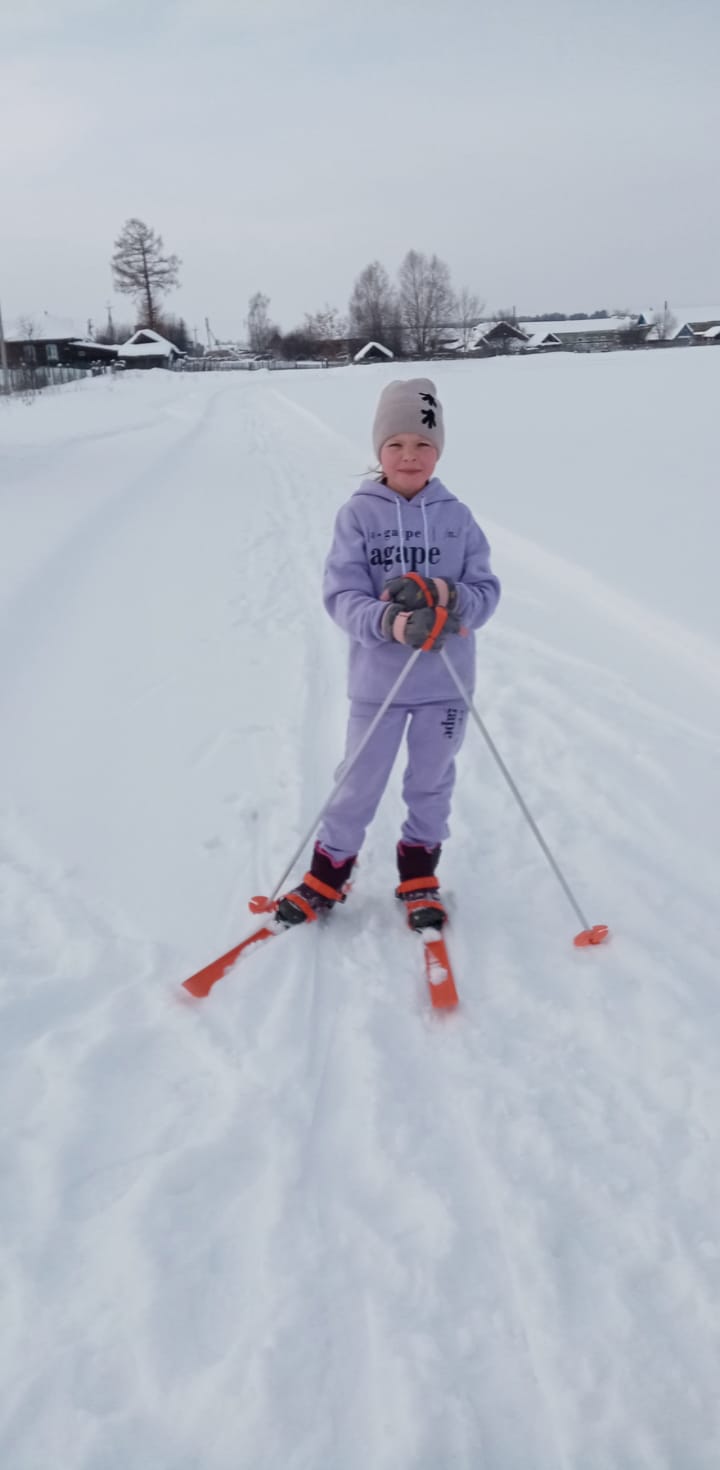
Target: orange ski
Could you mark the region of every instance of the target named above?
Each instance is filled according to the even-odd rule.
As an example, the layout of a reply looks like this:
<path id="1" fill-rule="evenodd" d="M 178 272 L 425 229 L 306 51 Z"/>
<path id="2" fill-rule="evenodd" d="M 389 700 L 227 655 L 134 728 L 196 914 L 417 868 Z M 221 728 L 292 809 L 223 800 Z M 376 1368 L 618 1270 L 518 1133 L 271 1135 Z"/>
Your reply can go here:
<path id="1" fill-rule="evenodd" d="M 431 874 L 401 881 L 395 890 L 396 896 L 403 903 L 409 928 L 422 937 L 426 976 L 433 1009 L 450 1010 L 457 1006 L 458 998 L 451 965 L 441 926 L 447 917 L 445 907 L 437 896 L 439 886 L 437 878 Z"/>
<path id="2" fill-rule="evenodd" d="M 438 929 L 429 928 L 420 931 L 423 943 L 426 976 L 432 1005 L 435 1010 L 450 1010 L 458 1006 L 458 995 L 444 937 Z"/>
<path id="3" fill-rule="evenodd" d="M 435 926 L 417 931 L 422 939 L 426 976 L 433 1009 L 452 1010 L 459 1002 L 444 936 Z M 184 981 L 182 986 L 197 999 L 206 997 L 215 984 L 225 976 L 245 952 L 288 930 L 288 925 L 280 922 L 272 915 L 266 923 L 256 930 L 238 945 Z M 259 904 L 259 900 L 253 900 L 253 904 Z"/>
<path id="4" fill-rule="evenodd" d="M 184 981 L 183 986 L 194 996 L 198 998 L 206 997 L 212 988 L 232 967 L 246 950 L 286 931 L 286 926 L 277 924 L 271 920 L 253 933 L 238 945 L 216 960 Z"/>

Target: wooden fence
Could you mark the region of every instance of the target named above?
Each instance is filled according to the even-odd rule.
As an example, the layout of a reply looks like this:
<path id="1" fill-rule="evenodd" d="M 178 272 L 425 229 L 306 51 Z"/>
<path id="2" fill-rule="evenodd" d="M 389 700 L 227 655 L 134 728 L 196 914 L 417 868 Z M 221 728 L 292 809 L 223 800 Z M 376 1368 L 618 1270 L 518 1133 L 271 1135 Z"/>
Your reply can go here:
<path id="1" fill-rule="evenodd" d="M 59 385 L 96 375 L 96 371 L 89 367 L 43 366 L 28 365 L 10 368 L 7 372 L 8 388 L 9 393 L 32 393 L 53 386 Z M 0 373 L 0 392 L 2 392 L 2 377 Z"/>

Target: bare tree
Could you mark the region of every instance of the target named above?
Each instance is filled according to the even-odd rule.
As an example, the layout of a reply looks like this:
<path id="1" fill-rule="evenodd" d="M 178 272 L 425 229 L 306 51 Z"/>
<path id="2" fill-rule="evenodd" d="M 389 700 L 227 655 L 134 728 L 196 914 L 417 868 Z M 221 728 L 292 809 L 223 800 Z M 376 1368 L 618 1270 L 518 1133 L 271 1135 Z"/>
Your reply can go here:
<path id="1" fill-rule="evenodd" d="M 323 309 L 311 314 L 306 314 L 304 326 L 302 330 L 312 341 L 314 351 L 329 359 L 335 359 L 346 350 L 347 332 L 347 322 L 336 309 L 326 305 Z"/>
<path id="2" fill-rule="evenodd" d="M 454 297 L 451 284 L 449 266 L 435 255 L 428 257 L 420 252 L 410 250 L 403 261 L 399 273 L 399 297 L 402 320 L 411 350 L 419 356 L 424 356 L 436 346 L 439 328 L 450 320 L 453 313 Z"/>
<path id="3" fill-rule="evenodd" d="M 370 340 L 378 342 L 396 353 L 401 349 L 402 336 L 398 301 L 385 268 L 379 261 L 374 261 L 364 268 L 355 281 L 349 304 L 349 319 L 350 335 L 365 342 Z"/>
<path id="4" fill-rule="evenodd" d="M 159 303 L 161 296 L 179 285 L 178 270 L 180 262 L 177 256 L 164 254 L 163 239 L 139 219 L 131 218 L 126 223 L 116 241 L 112 261 L 113 280 L 117 290 L 134 298 L 146 319 L 144 324 L 154 330 L 160 314 Z"/>
<path id="5" fill-rule="evenodd" d="M 314 313 L 305 315 L 305 328 L 310 336 L 324 342 L 336 341 L 344 338 L 347 334 L 347 323 L 338 310 L 326 304 L 324 308 Z"/>
<path id="6" fill-rule="evenodd" d="M 246 322 L 248 334 L 248 343 L 251 350 L 256 353 L 266 353 L 272 341 L 278 334 L 278 328 L 270 321 L 268 310 L 271 299 L 261 292 L 256 292 L 249 300 Z"/>
<path id="7" fill-rule="evenodd" d="M 467 287 L 463 286 L 457 295 L 455 303 L 454 313 L 458 328 L 458 335 L 462 345 L 463 351 L 467 351 L 471 342 L 474 329 L 480 320 L 484 305 L 480 298 Z"/>

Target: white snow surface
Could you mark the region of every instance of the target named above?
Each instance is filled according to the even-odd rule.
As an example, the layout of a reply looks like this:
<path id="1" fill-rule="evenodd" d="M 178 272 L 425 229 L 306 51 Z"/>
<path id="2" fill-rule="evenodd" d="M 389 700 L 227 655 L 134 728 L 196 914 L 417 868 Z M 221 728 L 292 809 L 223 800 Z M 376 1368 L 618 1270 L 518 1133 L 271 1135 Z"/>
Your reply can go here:
<path id="1" fill-rule="evenodd" d="M 719 354 L 707 351 L 383 366 L 277 375 L 127 374 L 0 407 L 0 1197 L 0 1464 L 10 1470 L 693 1470 L 720 1465 L 720 1021 L 717 926 L 720 723 L 717 438 Z M 505 598 L 478 642 L 478 707 L 590 921 L 610 924 L 611 943 L 589 952 L 572 947 L 578 923 L 474 727 L 468 730 L 442 869 L 461 1007 L 442 1019 L 430 1013 L 416 943 L 394 911 L 393 858 L 402 805 L 395 777 L 368 839 L 351 899 L 327 922 L 278 939 L 234 969 L 205 1001 L 191 1001 L 179 982 L 251 930 L 245 899 L 271 887 L 329 789 L 344 739 L 346 642 L 321 609 L 319 580 L 335 513 L 367 466 L 374 400 L 388 378 L 425 371 L 436 378 L 448 425 L 442 476 L 487 528 Z"/>

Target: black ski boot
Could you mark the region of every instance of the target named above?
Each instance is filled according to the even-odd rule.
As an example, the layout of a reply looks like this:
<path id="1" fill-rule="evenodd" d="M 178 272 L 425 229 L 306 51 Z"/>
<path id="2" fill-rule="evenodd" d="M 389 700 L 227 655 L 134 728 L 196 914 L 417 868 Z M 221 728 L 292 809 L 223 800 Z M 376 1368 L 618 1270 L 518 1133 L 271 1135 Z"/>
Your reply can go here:
<path id="1" fill-rule="evenodd" d="M 341 865 L 335 865 L 331 858 L 317 845 L 314 850 L 310 869 L 305 875 L 301 884 L 278 901 L 276 913 L 279 920 L 290 927 L 314 920 L 321 914 L 329 912 L 336 904 L 344 902 L 347 895 L 348 880 L 355 862 L 354 856 Z"/>
<path id="2" fill-rule="evenodd" d="M 397 845 L 397 864 L 400 881 L 395 891 L 396 895 L 405 905 L 409 927 L 417 931 L 432 928 L 441 929 L 447 919 L 447 913 L 438 896 L 439 884 L 435 872 L 441 853 L 441 844 L 431 848 L 401 842 Z"/>

